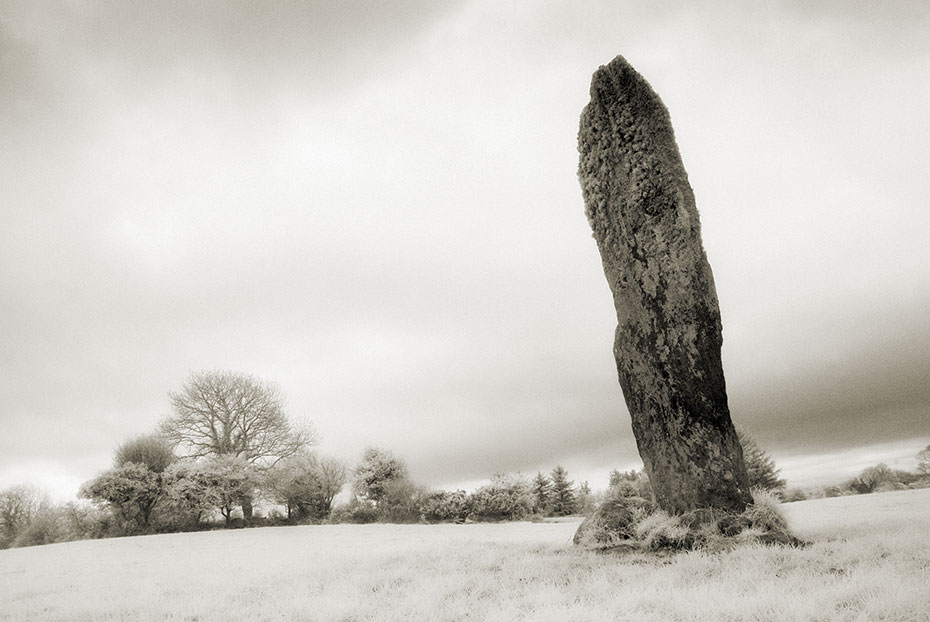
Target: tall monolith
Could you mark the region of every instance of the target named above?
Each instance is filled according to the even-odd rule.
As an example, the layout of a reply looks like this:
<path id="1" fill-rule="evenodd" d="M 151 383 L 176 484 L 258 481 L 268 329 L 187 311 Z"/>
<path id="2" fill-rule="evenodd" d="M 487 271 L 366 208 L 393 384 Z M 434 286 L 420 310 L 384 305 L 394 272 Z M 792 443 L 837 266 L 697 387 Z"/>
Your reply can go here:
<path id="1" fill-rule="evenodd" d="M 651 482 L 659 507 L 675 515 L 707 507 L 740 513 L 752 500 L 741 448 L 730 417 L 721 359 L 722 327 L 713 277 L 702 243 L 696 202 L 676 144 L 668 111 L 646 80 L 620 56 L 594 74 L 590 90 L 591 99 L 581 116 L 578 144 L 580 155 L 579 176 L 588 220 L 601 255 L 605 275 L 612 291 L 617 317 L 614 351 L 620 383 L 631 418 L 638 449 Z"/>

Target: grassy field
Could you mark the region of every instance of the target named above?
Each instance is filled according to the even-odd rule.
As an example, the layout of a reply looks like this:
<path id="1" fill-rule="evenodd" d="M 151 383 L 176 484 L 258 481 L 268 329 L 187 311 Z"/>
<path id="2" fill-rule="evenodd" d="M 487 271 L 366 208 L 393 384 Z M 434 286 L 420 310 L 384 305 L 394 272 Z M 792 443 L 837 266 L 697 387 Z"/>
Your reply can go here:
<path id="1" fill-rule="evenodd" d="M 588 620 L 930 620 L 930 489 L 808 501 L 782 506 L 798 534 L 815 542 L 804 549 L 754 546 L 718 554 L 688 553 L 663 558 L 598 554 L 575 550 L 570 541 L 578 522 L 419 526 L 351 525 L 272 528 L 87 541 L 0 551 L 0 620 L 132 620 L 217 621 L 304 620 L 313 621 L 422 620 L 577 621 Z"/>

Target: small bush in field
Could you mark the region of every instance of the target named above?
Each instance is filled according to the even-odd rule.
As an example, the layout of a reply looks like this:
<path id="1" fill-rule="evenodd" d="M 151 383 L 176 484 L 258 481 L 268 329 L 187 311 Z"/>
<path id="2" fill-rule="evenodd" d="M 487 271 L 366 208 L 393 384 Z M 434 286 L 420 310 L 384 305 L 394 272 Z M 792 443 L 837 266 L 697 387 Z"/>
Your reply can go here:
<path id="1" fill-rule="evenodd" d="M 644 519 L 656 511 L 655 503 L 637 495 L 634 487 L 621 485 L 612 487 L 608 490 L 607 495 L 592 515 L 587 517 L 578 530 L 574 538 L 575 543 L 586 548 L 605 549 L 623 546 L 632 546 L 638 540 L 637 527 Z"/>
<path id="2" fill-rule="evenodd" d="M 423 519 L 429 522 L 443 522 L 447 521 L 460 522 L 464 521 L 471 512 L 471 503 L 466 491 L 459 490 L 454 492 L 441 491 L 432 493 L 426 496 L 421 503 L 420 512 Z"/>
<path id="3" fill-rule="evenodd" d="M 344 523 L 367 524 L 377 522 L 379 517 L 378 509 L 370 501 L 361 501 L 354 499 L 348 503 L 340 506 L 333 509 L 328 519 L 329 523 Z"/>
<path id="4" fill-rule="evenodd" d="M 644 470 L 632 470 L 624 472 L 614 469 L 609 474 L 609 483 L 608 490 L 617 492 L 625 496 L 635 496 L 644 499 L 653 499 L 654 497 L 650 481 Z"/>
<path id="5" fill-rule="evenodd" d="M 0 491 L 0 550 L 13 546 L 18 537 L 29 528 L 30 524 L 41 515 L 47 513 L 51 508 L 52 504 L 47 494 L 35 487 L 26 485 L 16 485 Z"/>
<path id="6" fill-rule="evenodd" d="M 348 477 L 348 471 L 345 465 L 336 459 L 321 456 L 308 452 L 302 452 L 282 460 L 263 474 L 262 479 L 263 488 L 268 496 L 275 501 L 284 505 L 287 521 L 317 521 L 325 519 L 330 513 L 334 499 L 341 491 Z"/>
<path id="7" fill-rule="evenodd" d="M 56 507 L 50 507 L 38 514 L 18 536 L 13 543 L 12 547 L 23 547 L 50 544 L 64 540 L 66 533 L 63 517 Z"/>
<path id="8" fill-rule="evenodd" d="M 414 523 L 420 520 L 420 507 L 426 494 L 425 488 L 407 479 L 399 479 L 386 482 L 383 487 L 384 492 L 380 500 L 377 504 L 378 516 L 378 521 L 393 523 Z"/>
<path id="9" fill-rule="evenodd" d="M 496 474 L 489 485 L 484 486 L 475 491 L 471 498 L 472 511 L 475 518 L 483 520 L 497 521 L 502 520 L 519 520 L 527 517 L 532 513 L 535 503 L 529 483 L 519 475 L 507 474 Z"/>
<path id="10" fill-rule="evenodd" d="M 15 486 L 0 493 L 0 544 L 0 548 L 33 546 L 68 541 L 106 537 L 117 534 L 111 513 L 89 503 L 71 502 L 63 504 L 53 504 L 46 494 L 31 486 Z"/>
<path id="11" fill-rule="evenodd" d="M 882 487 L 887 488 L 891 486 L 897 481 L 895 473 L 884 462 L 873 466 L 868 467 L 861 472 L 859 476 L 848 482 L 847 487 L 859 494 L 866 494 L 879 491 Z"/>
<path id="12" fill-rule="evenodd" d="M 79 492 L 80 496 L 102 504 L 106 504 L 123 525 L 127 534 L 141 533 L 149 529 L 155 506 L 163 494 L 161 476 L 140 463 L 129 462 L 121 466 L 102 473 L 95 478 L 83 484 Z"/>
<path id="13" fill-rule="evenodd" d="M 68 502 L 61 509 L 64 525 L 65 535 L 64 539 L 70 541 L 74 540 L 97 539 L 111 536 L 117 533 L 117 529 L 114 523 L 113 516 L 110 512 L 86 502 Z"/>

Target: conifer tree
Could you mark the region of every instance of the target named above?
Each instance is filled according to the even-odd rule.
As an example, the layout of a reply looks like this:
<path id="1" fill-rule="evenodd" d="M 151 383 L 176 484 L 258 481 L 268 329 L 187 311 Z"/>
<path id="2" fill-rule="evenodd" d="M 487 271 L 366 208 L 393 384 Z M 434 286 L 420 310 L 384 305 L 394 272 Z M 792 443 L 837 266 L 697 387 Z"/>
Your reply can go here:
<path id="1" fill-rule="evenodd" d="M 576 510 L 576 500 L 573 488 L 573 482 L 569 480 L 565 469 L 559 465 L 551 472 L 550 477 L 552 483 L 551 506 L 551 515 L 556 516 L 565 516 L 573 514 Z"/>
<path id="2" fill-rule="evenodd" d="M 538 472 L 532 484 L 532 493 L 537 512 L 544 514 L 548 512 L 551 500 L 552 488 L 552 482 L 542 473 Z"/>
<path id="3" fill-rule="evenodd" d="M 781 494 L 786 488 L 786 481 L 778 477 L 780 471 L 776 466 L 773 459 L 766 453 L 748 433 L 745 429 L 739 428 L 737 434 L 743 450 L 743 457 L 749 477 L 750 487 Z"/>
<path id="4" fill-rule="evenodd" d="M 576 497 L 575 509 L 578 514 L 590 515 L 596 508 L 596 501 L 592 490 L 588 481 L 582 481 L 578 486 Z"/>

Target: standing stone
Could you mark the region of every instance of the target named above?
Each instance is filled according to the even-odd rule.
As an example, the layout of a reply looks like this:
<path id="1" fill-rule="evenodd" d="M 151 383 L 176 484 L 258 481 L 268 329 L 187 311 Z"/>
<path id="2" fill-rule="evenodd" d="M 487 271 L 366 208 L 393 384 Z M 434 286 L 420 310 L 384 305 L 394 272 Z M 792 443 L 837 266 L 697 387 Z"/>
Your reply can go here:
<path id="1" fill-rule="evenodd" d="M 590 90 L 591 101 L 582 112 L 579 133 L 579 177 L 588 219 L 597 243 L 618 316 L 614 350 L 620 384 L 631 416 L 634 434 L 659 507 L 675 515 L 707 507 L 740 513 L 752 500 L 740 445 L 730 417 L 721 360 L 722 331 L 718 302 L 711 270 L 702 245 L 696 203 L 674 137 L 668 111 L 647 82 L 620 56 L 594 74 Z"/>

